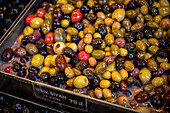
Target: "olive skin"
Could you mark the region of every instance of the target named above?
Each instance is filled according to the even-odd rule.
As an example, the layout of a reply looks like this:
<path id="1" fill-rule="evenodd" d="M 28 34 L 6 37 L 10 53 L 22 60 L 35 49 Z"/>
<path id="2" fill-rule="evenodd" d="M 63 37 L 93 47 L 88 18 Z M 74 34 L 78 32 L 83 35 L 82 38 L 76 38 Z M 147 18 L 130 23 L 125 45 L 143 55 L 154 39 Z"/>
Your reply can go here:
<path id="1" fill-rule="evenodd" d="M 162 108 L 164 105 L 164 101 L 160 94 L 153 94 L 150 99 L 151 104 L 156 108 Z"/>
<path id="2" fill-rule="evenodd" d="M 7 62 L 12 59 L 12 57 L 14 53 L 12 49 L 11 48 L 7 48 L 7 50 L 6 48 L 2 54 L 1 59 L 1 60 L 5 62 Z"/>
<path id="3" fill-rule="evenodd" d="M 65 58 L 61 55 L 58 55 L 55 60 L 56 65 L 58 68 L 58 69 L 62 71 L 67 67 Z"/>

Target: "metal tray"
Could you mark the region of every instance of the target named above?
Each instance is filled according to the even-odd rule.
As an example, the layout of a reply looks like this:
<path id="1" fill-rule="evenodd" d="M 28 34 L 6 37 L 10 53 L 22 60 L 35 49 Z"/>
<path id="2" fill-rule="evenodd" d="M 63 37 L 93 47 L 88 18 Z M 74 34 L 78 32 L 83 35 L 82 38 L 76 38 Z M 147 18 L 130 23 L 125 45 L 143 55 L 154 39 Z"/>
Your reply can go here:
<path id="1" fill-rule="evenodd" d="M 9 93 L 7 94 L 12 95 L 26 101 L 32 102 L 34 104 L 38 104 L 42 106 L 45 106 L 49 108 L 57 111 L 59 110 L 63 110 L 66 112 L 78 112 L 76 113 L 85 112 L 94 113 L 92 112 L 101 113 L 108 113 L 112 112 L 117 113 L 137 113 L 137 112 L 129 108 L 124 107 L 119 105 L 106 102 L 105 101 L 89 97 L 85 95 L 80 94 L 70 91 L 56 87 L 52 86 L 42 83 L 33 81 L 23 78 L 10 74 L 0 71 L 0 92 L 5 93 Z M 14 43 L 16 41 L 20 34 L 22 34 L 24 27 L 25 27 L 24 20 L 28 15 L 33 14 L 35 13 L 37 9 L 41 6 L 42 0 L 34 0 L 22 16 L 16 23 L 15 25 L 7 35 L 4 40 L 2 44 L 0 44 L 0 57 L 3 52 L 5 48 L 10 48 Z M 1 63 L 1 58 L 0 61 Z"/>
<path id="2" fill-rule="evenodd" d="M 8 37 L 9 33 L 15 24 L 16 24 L 23 14 L 34 0 L 30 0 L 28 3 L 18 16 L 15 20 L 9 27 L 7 31 L 0 37 L 0 46 L 2 44 L 6 37 Z"/>

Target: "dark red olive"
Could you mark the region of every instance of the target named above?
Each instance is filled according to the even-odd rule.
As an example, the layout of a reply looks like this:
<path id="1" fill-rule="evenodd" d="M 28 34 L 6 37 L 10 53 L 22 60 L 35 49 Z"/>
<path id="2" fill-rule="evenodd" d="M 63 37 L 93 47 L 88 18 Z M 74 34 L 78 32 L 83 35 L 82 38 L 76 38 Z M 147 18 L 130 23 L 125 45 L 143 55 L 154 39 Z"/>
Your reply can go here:
<path id="1" fill-rule="evenodd" d="M 40 77 L 41 81 L 45 82 L 49 79 L 50 75 L 48 72 L 44 72 L 40 74 Z"/>
<path id="2" fill-rule="evenodd" d="M 53 43 L 49 43 L 46 45 L 46 49 L 47 53 L 51 54 L 52 55 L 56 54 L 55 53 L 53 49 Z"/>
<path id="3" fill-rule="evenodd" d="M 84 71 L 83 70 L 83 74 L 90 80 L 93 80 L 94 78 L 94 73 L 91 71 L 93 70 L 87 69 Z"/>
<path id="4" fill-rule="evenodd" d="M 155 76 L 161 76 L 164 72 L 164 71 L 160 66 L 159 68 L 158 66 L 157 71 L 152 72 L 152 75 Z"/>
<path id="5" fill-rule="evenodd" d="M 58 69 L 62 71 L 67 67 L 65 58 L 61 55 L 58 55 L 56 59 L 55 60 L 56 66 L 57 64 Z"/>
<path id="6" fill-rule="evenodd" d="M 81 88 L 77 89 L 73 89 L 73 92 L 76 92 L 80 94 L 87 94 L 87 89 L 85 88 Z"/>
<path id="7" fill-rule="evenodd" d="M 2 54 L 1 59 L 1 60 L 5 62 L 7 62 L 12 59 L 12 57 L 14 53 L 12 49 L 11 48 L 7 48 L 7 50 L 6 48 Z"/>
<path id="8" fill-rule="evenodd" d="M 168 90 L 164 95 L 164 100 L 166 103 L 170 103 L 170 90 Z"/>
<path id="9" fill-rule="evenodd" d="M 77 62 L 75 66 L 78 70 L 82 70 L 86 68 L 88 64 L 87 61 L 82 61 L 84 60 L 80 61 L 78 63 Z"/>
<path id="10" fill-rule="evenodd" d="M 149 93 L 145 91 L 142 91 L 140 92 L 136 95 L 134 97 L 137 102 L 142 103 L 143 103 L 149 100 L 150 96 L 150 94 Z"/>
<path id="11" fill-rule="evenodd" d="M 151 104 L 156 108 L 162 108 L 164 105 L 164 101 L 160 94 L 153 94 L 150 99 Z"/>
<path id="12" fill-rule="evenodd" d="M 120 86 L 121 84 L 120 91 L 126 91 L 127 89 L 127 84 L 123 81 L 121 81 L 121 82 Z"/>
<path id="13" fill-rule="evenodd" d="M 163 87 L 156 87 L 154 90 L 154 91 L 156 94 L 160 94 L 161 95 L 165 93 L 165 88 Z"/>

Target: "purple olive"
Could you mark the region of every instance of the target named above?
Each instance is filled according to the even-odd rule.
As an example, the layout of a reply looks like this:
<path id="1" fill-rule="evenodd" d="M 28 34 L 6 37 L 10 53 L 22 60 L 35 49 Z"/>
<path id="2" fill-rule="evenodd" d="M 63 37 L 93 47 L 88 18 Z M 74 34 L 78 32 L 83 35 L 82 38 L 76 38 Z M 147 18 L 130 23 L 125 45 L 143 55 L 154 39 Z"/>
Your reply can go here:
<path id="1" fill-rule="evenodd" d="M 30 35 L 29 38 L 30 42 L 38 42 L 36 41 L 40 40 L 41 34 L 40 32 L 36 31 Z"/>
<path id="2" fill-rule="evenodd" d="M 29 60 L 29 58 L 25 56 L 23 57 L 21 57 L 20 60 L 21 63 L 27 63 Z"/>
<path id="3" fill-rule="evenodd" d="M 156 87 L 154 90 L 154 91 L 156 94 L 160 94 L 161 95 L 165 93 L 165 88 L 163 87 Z"/>
<path id="4" fill-rule="evenodd" d="M 81 94 L 87 94 L 87 89 L 85 88 L 81 88 L 77 89 L 73 89 L 73 91 L 78 93 Z"/>
<path id="5" fill-rule="evenodd" d="M 71 38 L 71 41 L 75 43 L 78 43 L 80 39 L 81 38 L 77 35 L 73 35 Z"/>
<path id="6" fill-rule="evenodd" d="M 89 13 L 91 9 L 92 8 L 88 5 L 83 5 L 80 9 L 81 12 L 84 13 Z"/>
<path id="7" fill-rule="evenodd" d="M 19 47 L 15 49 L 14 53 L 16 57 L 22 57 L 26 55 L 26 51 L 23 47 Z"/>
<path id="8" fill-rule="evenodd" d="M 164 71 L 160 66 L 159 68 L 158 66 L 157 71 L 152 72 L 152 75 L 155 76 L 159 76 L 163 74 L 164 72 Z"/>

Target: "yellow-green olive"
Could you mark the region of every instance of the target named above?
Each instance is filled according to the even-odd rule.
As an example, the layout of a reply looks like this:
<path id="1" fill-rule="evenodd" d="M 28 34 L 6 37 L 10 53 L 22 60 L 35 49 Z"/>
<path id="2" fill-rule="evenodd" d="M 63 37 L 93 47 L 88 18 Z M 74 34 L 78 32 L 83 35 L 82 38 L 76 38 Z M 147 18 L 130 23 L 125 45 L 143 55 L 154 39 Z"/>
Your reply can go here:
<path id="1" fill-rule="evenodd" d="M 43 19 L 39 17 L 34 17 L 36 18 L 31 19 L 30 24 L 31 27 L 35 29 L 41 27 L 42 23 L 43 25 L 44 20 Z"/>
<path id="2" fill-rule="evenodd" d="M 31 64 L 36 67 L 38 67 L 43 64 L 44 60 L 44 56 L 40 54 L 35 54 L 37 55 L 34 55 L 31 61 Z"/>
<path id="3" fill-rule="evenodd" d="M 112 45 L 114 42 L 114 36 L 113 35 L 109 33 L 109 35 L 108 33 L 105 37 L 105 41 L 107 45 Z"/>
<path id="4" fill-rule="evenodd" d="M 112 25 L 112 29 L 117 29 L 118 31 L 121 27 L 121 24 L 118 22 L 114 22 Z"/>
<path id="5" fill-rule="evenodd" d="M 24 36 L 28 36 L 34 32 L 34 29 L 29 26 L 25 27 L 23 32 Z"/>
<path id="6" fill-rule="evenodd" d="M 137 12 L 134 10 L 130 10 L 126 11 L 126 16 L 129 18 L 135 18 L 137 16 Z"/>
<path id="7" fill-rule="evenodd" d="M 102 94 L 103 96 L 101 88 L 97 87 L 96 89 L 95 87 L 94 94 L 96 97 L 97 98 L 102 98 Z"/>
<path id="8" fill-rule="evenodd" d="M 111 86 L 111 82 L 108 80 L 101 80 L 100 83 L 100 87 L 103 88 L 109 88 Z"/>
<path id="9" fill-rule="evenodd" d="M 139 77 L 142 82 L 148 82 L 149 81 L 151 77 L 151 72 L 146 68 L 142 68 L 144 69 L 141 69 L 139 73 Z"/>
<path id="10" fill-rule="evenodd" d="M 169 70 L 170 68 L 170 64 L 168 63 L 162 63 L 161 62 L 160 67 L 165 70 Z"/>
<path id="11" fill-rule="evenodd" d="M 143 41 L 139 40 L 137 40 L 136 43 L 136 48 L 141 51 L 145 51 L 146 47 L 146 45 Z"/>
<path id="12" fill-rule="evenodd" d="M 148 92 L 151 92 L 153 89 L 153 85 L 151 84 L 148 84 L 144 85 L 143 89 Z"/>
<path id="13" fill-rule="evenodd" d="M 73 35 L 77 35 L 78 34 L 78 30 L 76 28 L 72 27 L 68 27 L 65 31 L 72 36 Z"/>
<path id="14" fill-rule="evenodd" d="M 112 44 L 110 49 L 110 53 L 111 52 L 113 56 L 118 56 L 120 53 L 119 47 L 115 44 Z"/>
<path id="15" fill-rule="evenodd" d="M 127 49 L 123 48 L 118 49 L 120 50 L 120 56 L 124 56 L 123 57 L 127 55 L 128 53 Z"/>
<path id="16" fill-rule="evenodd" d="M 84 30 L 84 34 L 94 34 L 95 32 L 95 28 L 93 27 L 86 27 Z"/>
<path id="17" fill-rule="evenodd" d="M 76 76 L 82 75 L 82 72 L 79 70 L 75 68 L 72 68 L 73 71 Z"/>
<path id="18" fill-rule="evenodd" d="M 120 30 L 116 29 L 112 29 L 112 32 L 115 37 L 119 38 L 123 38 L 124 36 L 122 32 Z"/>
<path id="19" fill-rule="evenodd" d="M 162 21 L 162 16 L 158 15 L 154 17 L 154 21 L 157 23 L 160 23 L 161 19 Z"/>
<path id="20" fill-rule="evenodd" d="M 50 67 L 51 65 L 51 61 L 52 55 L 48 55 L 45 57 L 44 64 L 45 67 Z"/>
<path id="21" fill-rule="evenodd" d="M 154 78 L 153 78 L 151 82 L 153 86 L 158 87 L 163 85 L 164 83 L 164 79 L 161 77 L 156 77 Z"/>
<path id="22" fill-rule="evenodd" d="M 103 96 L 104 98 L 108 98 L 112 97 L 112 94 L 110 90 L 108 89 L 102 89 Z"/>
<path id="23" fill-rule="evenodd" d="M 41 73 L 46 72 L 48 72 L 49 74 L 50 70 L 50 67 L 44 67 L 41 69 Z"/>
<path id="24" fill-rule="evenodd" d="M 87 86 L 88 84 L 88 80 L 86 76 L 79 76 L 75 77 L 75 78 L 73 83 L 76 88 L 82 88 Z"/>
<path id="25" fill-rule="evenodd" d="M 122 9 L 119 8 L 115 10 L 112 14 L 112 19 L 116 19 L 118 21 L 122 21 L 124 19 L 125 15 L 125 11 L 126 10 Z"/>
<path id="26" fill-rule="evenodd" d="M 123 105 L 124 106 L 128 104 L 129 102 L 127 97 L 125 96 L 120 96 L 117 98 L 117 102 L 119 105 Z"/>
<path id="27" fill-rule="evenodd" d="M 97 59 L 101 59 L 105 56 L 105 52 L 102 50 L 95 50 L 92 52 L 92 56 Z"/>
<path id="28" fill-rule="evenodd" d="M 170 14 L 170 10 L 169 6 L 164 6 L 166 7 L 160 7 L 158 8 L 159 14 L 160 15 L 163 17 L 164 17 Z"/>
<path id="29" fill-rule="evenodd" d="M 68 85 L 66 86 L 73 87 L 74 84 L 73 83 L 75 78 L 70 78 L 72 79 L 68 79 L 66 83 Z"/>
<path id="30" fill-rule="evenodd" d="M 107 71 L 103 74 L 103 78 L 106 79 L 110 79 L 111 75 L 112 74 L 108 71 Z"/>
<path id="31" fill-rule="evenodd" d="M 58 55 L 53 55 L 51 58 L 51 64 L 54 66 L 56 66 L 55 60 Z"/>
<path id="32" fill-rule="evenodd" d="M 122 81 L 123 80 L 126 80 L 128 77 L 128 73 L 125 69 L 121 69 L 119 72 L 121 76 Z"/>
<path id="33" fill-rule="evenodd" d="M 54 76 L 58 73 L 59 69 L 57 68 L 50 68 L 49 72 L 51 76 Z"/>
<path id="34" fill-rule="evenodd" d="M 73 78 L 74 76 L 74 71 L 70 68 L 65 68 L 65 74 L 67 78 Z"/>
<path id="35" fill-rule="evenodd" d="M 137 111 L 143 113 L 151 113 L 151 110 L 147 107 L 142 106 L 138 106 L 138 107 L 134 109 Z"/>
<path id="36" fill-rule="evenodd" d="M 97 63 L 96 59 L 94 57 L 90 57 L 88 60 L 90 66 L 94 67 Z"/>
<path id="37" fill-rule="evenodd" d="M 150 53 L 153 53 L 151 54 L 156 55 L 159 48 L 160 47 L 154 46 L 150 46 L 148 49 Z"/>
<path id="38" fill-rule="evenodd" d="M 148 40 L 150 44 L 155 46 L 159 46 L 159 41 L 158 40 L 154 38 L 152 38 L 148 39 Z"/>
<path id="39" fill-rule="evenodd" d="M 144 27 L 144 24 L 142 23 L 135 23 L 131 28 L 132 33 L 133 32 L 137 32 L 141 31 Z"/>
<path id="40" fill-rule="evenodd" d="M 168 58 L 161 58 L 157 56 L 157 61 L 160 63 L 168 63 Z"/>
<path id="41" fill-rule="evenodd" d="M 74 8 L 75 7 L 71 4 L 65 4 L 61 6 L 61 9 L 64 14 L 68 14 L 72 12 Z"/>
<path id="42" fill-rule="evenodd" d="M 69 21 L 66 19 L 65 19 L 61 21 L 61 26 L 65 28 L 69 26 Z"/>
<path id="43" fill-rule="evenodd" d="M 146 5 L 142 5 L 144 6 L 141 6 L 140 10 L 142 14 L 147 14 L 148 12 L 148 7 Z"/>
<path id="44" fill-rule="evenodd" d="M 113 71 L 112 74 L 112 78 L 114 81 L 118 81 L 118 82 L 122 80 L 120 73 L 117 71 Z"/>
<path id="45" fill-rule="evenodd" d="M 124 66 L 127 72 L 128 71 L 133 71 L 134 69 L 134 65 L 131 61 L 127 60 L 126 60 L 124 64 Z"/>

